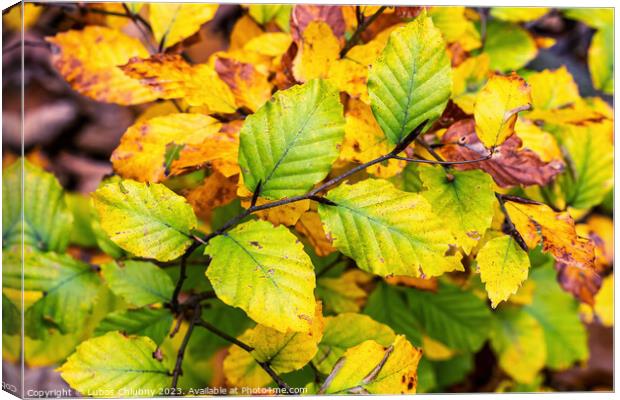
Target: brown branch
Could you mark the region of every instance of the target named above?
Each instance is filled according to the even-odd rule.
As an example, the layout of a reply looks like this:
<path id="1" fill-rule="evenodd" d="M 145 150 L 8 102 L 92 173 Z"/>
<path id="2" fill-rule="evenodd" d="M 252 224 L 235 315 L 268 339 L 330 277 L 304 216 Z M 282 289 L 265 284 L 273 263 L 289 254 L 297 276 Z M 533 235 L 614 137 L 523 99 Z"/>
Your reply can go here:
<path id="1" fill-rule="evenodd" d="M 498 200 L 501 210 L 505 217 L 505 222 L 506 226 L 505 233 L 511 236 L 524 251 L 527 252 L 529 251 L 528 247 L 523 238 L 516 228 L 508 213 L 503 200 L 506 200 L 514 198 L 513 196 L 509 196 L 503 195 L 499 193 L 495 193 L 496 197 Z M 523 200 L 527 202 L 527 199 L 518 198 L 519 200 Z"/>
<path id="2" fill-rule="evenodd" d="M 182 365 L 186 349 L 192 334 L 194 328 L 196 324 L 201 318 L 201 307 L 198 303 L 194 308 L 194 313 L 190 321 L 190 324 L 177 353 L 175 366 L 172 375 L 173 377 L 171 387 L 172 389 L 176 389 L 178 385 L 178 381 L 179 377 L 183 374 L 182 369 Z"/>
<path id="3" fill-rule="evenodd" d="M 213 325 L 203 319 L 196 322 L 196 325 L 203 327 L 226 341 L 239 347 L 249 353 L 251 353 L 254 349 L 253 347 L 222 331 Z M 280 388 L 284 390 L 286 394 L 292 394 L 292 391 L 290 387 L 271 367 L 269 361 L 259 361 L 255 359 L 255 362 L 266 372 L 267 372 Z"/>
<path id="4" fill-rule="evenodd" d="M 358 14 L 358 25 L 355 31 L 351 37 L 346 43 L 344 47 L 340 53 L 340 57 L 344 58 L 349 51 L 360 41 L 361 35 L 368 27 L 371 24 L 384 12 L 387 6 L 381 6 L 370 18 L 366 19 L 360 14 Z M 360 16 L 363 23 L 359 24 L 359 23 Z"/>

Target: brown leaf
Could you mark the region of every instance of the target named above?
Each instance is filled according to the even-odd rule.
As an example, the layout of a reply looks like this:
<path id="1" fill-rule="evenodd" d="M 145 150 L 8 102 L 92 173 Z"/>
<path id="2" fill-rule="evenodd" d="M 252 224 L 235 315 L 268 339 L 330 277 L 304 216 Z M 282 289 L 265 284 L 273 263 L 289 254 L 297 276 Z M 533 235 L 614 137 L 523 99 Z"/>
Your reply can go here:
<path id="1" fill-rule="evenodd" d="M 584 302 L 590 304 L 594 304 L 594 296 L 601 286 L 601 279 L 595 268 L 595 255 L 594 242 L 578 236 L 573 219 L 567 212 L 556 212 L 544 204 L 516 199 L 505 202 L 505 207 L 511 220 L 529 248 L 534 248 L 541 242 L 543 251 L 551 254 L 555 259 L 558 272 L 558 280 L 563 288 Z"/>
<path id="2" fill-rule="evenodd" d="M 209 111 L 216 113 L 233 113 L 236 109 L 235 98 L 229 87 L 219 77 L 213 68 L 208 64 L 189 65 L 180 55 L 168 55 L 158 54 L 147 58 L 131 58 L 127 64 L 120 67 L 129 77 L 139 80 L 142 84 L 156 92 L 159 98 L 168 99 L 182 98 L 191 106 L 206 106 Z"/>
<path id="3" fill-rule="evenodd" d="M 271 96 L 271 85 L 268 80 L 267 76 L 257 71 L 252 64 L 240 62 L 233 59 L 217 57 L 215 61 L 215 69 L 219 76 L 231 89 L 239 106 L 244 106 L 254 112 L 268 100 Z"/>
<path id="4" fill-rule="evenodd" d="M 237 182 L 237 178 L 228 178 L 217 172 L 215 172 L 204 179 L 203 184 L 189 191 L 186 197 L 189 204 L 191 205 L 198 217 L 207 220 L 211 217 L 212 211 L 217 207 L 227 204 L 236 198 Z"/>
<path id="5" fill-rule="evenodd" d="M 554 160 L 550 162 L 543 162 L 537 154 L 530 150 L 521 148 L 523 142 L 516 135 L 512 135 L 496 148 L 491 159 L 475 163 L 454 166 L 459 170 L 481 169 L 491 175 L 497 184 L 504 187 L 539 185 L 545 185 L 551 182 L 555 176 L 562 172 L 565 164 L 559 160 Z M 440 154 L 450 161 L 461 161 L 481 158 L 487 155 L 488 151 L 480 141 L 475 131 L 475 124 L 473 119 L 466 119 L 453 124 L 442 137 L 443 147 L 439 150 Z"/>
<path id="6" fill-rule="evenodd" d="M 296 43 L 293 42 L 282 56 L 279 64 L 275 65 L 275 75 L 273 82 L 278 89 L 279 90 L 285 90 L 298 83 L 293 74 L 293 62 L 298 51 L 298 47 Z"/>
<path id="7" fill-rule="evenodd" d="M 301 41 L 303 37 L 303 33 L 308 25 L 313 21 L 321 21 L 327 23 L 332 30 L 333 34 L 338 38 L 343 38 L 345 31 L 345 23 L 342 11 L 339 6 L 305 5 L 296 5 L 293 9 L 291 17 L 291 33 L 294 41 L 297 42 Z"/>
<path id="8" fill-rule="evenodd" d="M 426 7 L 422 6 L 397 6 L 395 7 L 394 8 L 394 14 L 402 18 L 407 18 L 409 19 L 417 17 Z"/>

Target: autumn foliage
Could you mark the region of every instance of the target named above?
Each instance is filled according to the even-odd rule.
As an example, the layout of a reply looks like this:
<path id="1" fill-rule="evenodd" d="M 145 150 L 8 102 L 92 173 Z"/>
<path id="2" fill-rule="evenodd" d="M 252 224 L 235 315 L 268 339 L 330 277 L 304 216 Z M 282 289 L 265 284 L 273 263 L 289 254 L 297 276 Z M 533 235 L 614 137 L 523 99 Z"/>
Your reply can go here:
<path id="1" fill-rule="evenodd" d="M 588 364 L 588 326 L 613 327 L 613 108 L 613 10 L 581 9 L 274 5 L 227 6 L 171 3 L 71 3 L 45 6 L 25 5 L 26 26 L 52 12 L 64 22 L 41 42 L 58 77 L 86 100 L 130 107 L 138 115 L 107 156 L 111 170 L 89 194 L 64 189 L 45 162 L 31 153 L 19 158 L 6 154 L 3 172 L 3 357 L 11 362 L 19 359 L 19 335 L 25 336 L 25 363 L 30 366 L 53 366 L 70 388 L 85 396 L 192 395 L 207 387 L 224 388 L 234 395 L 249 387 L 256 393 L 377 394 L 466 391 L 553 391 L 552 373 Z M 583 96 L 568 67 L 540 68 L 537 55 L 554 46 L 556 40 L 531 27 L 560 21 L 591 31 L 586 67 L 594 95 Z M 225 6 L 234 8 L 221 31 L 225 47 L 196 55 L 190 50 L 213 39 L 203 26 L 212 26 Z"/>

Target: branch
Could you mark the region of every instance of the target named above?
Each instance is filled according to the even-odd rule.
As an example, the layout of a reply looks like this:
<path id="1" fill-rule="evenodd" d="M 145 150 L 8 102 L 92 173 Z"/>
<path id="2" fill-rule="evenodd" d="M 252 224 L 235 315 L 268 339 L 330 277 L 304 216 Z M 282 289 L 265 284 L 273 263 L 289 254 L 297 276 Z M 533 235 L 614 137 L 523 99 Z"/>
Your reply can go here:
<path id="1" fill-rule="evenodd" d="M 249 353 L 251 353 L 254 349 L 254 348 L 243 342 L 229 335 L 203 319 L 196 322 L 196 324 L 208 330 L 223 339 L 239 347 Z M 258 365 L 260 365 L 263 370 L 268 373 L 281 389 L 284 389 L 286 394 L 292 394 L 291 388 L 271 367 L 269 361 L 259 361 L 255 359 Z"/>
<path id="2" fill-rule="evenodd" d="M 501 210 L 505 217 L 505 221 L 506 225 L 505 233 L 511 236 L 524 251 L 527 252 L 529 251 L 528 247 L 520 233 L 517 230 L 507 211 L 505 207 L 504 200 L 513 199 L 513 196 L 509 196 L 503 195 L 499 193 L 495 193 L 496 197 L 498 200 Z M 518 198 L 519 200 L 523 200 L 527 202 L 527 199 Z"/>
<path id="3" fill-rule="evenodd" d="M 180 270 L 180 274 L 171 299 L 171 307 L 174 312 L 178 312 L 179 308 L 179 295 L 185 280 L 187 277 L 186 272 L 187 260 L 192 253 L 201 245 L 201 241 L 194 241 L 188 248 L 181 258 Z"/>
<path id="4" fill-rule="evenodd" d="M 488 154 L 487 156 L 476 159 L 469 160 L 455 161 L 447 161 L 429 160 L 417 158 L 410 158 L 398 156 L 393 156 L 392 158 L 409 162 L 422 163 L 428 164 L 449 166 L 452 165 L 460 165 L 465 164 L 476 163 L 488 160 L 492 157 L 492 154 Z"/>
<path id="5" fill-rule="evenodd" d="M 358 14 L 358 25 L 355 31 L 351 37 L 346 43 L 344 47 L 340 53 L 340 57 L 344 58 L 349 51 L 359 42 L 361 34 L 366 30 L 368 26 L 374 22 L 385 10 L 387 7 L 382 5 L 370 18 L 366 19 L 361 14 Z M 359 24 L 359 23 L 360 16 L 363 23 Z"/>
<path id="6" fill-rule="evenodd" d="M 198 303 L 194 308 L 194 313 L 191 320 L 187 331 L 180 346 L 176 357 L 176 361 L 172 376 L 173 376 L 171 387 L 172 389 L 176 389 L 178 385 L 178 380 L 182 372 L 182 364 L 184 357 L 186 348 L 188 344 L 194 328 L 196 324 L 201 318 L 201 308 Z"/>

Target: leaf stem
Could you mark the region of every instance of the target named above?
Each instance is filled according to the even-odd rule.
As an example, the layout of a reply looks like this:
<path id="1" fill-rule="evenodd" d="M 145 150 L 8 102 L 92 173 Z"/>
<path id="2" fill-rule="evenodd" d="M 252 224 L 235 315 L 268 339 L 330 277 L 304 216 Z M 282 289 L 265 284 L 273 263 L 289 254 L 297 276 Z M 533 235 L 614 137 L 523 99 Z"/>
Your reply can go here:
<path id="1" fill-rule="evenodd" d="M 513 196 L 509 196 L 503 195 L 499 193 L 495 193 L 495 195 L 498 200 L 501 210 L 505 217 L 505 222 L 506 226 L 505 233 L 511 236 L 524 251 L 528 253 L 528 247 L 523 238 L 516 228 L 508 213 L 503 200 L 514 199 L 512 198 L 527 201 L 529 200 L 525 199 L 517 198 Z"/>

